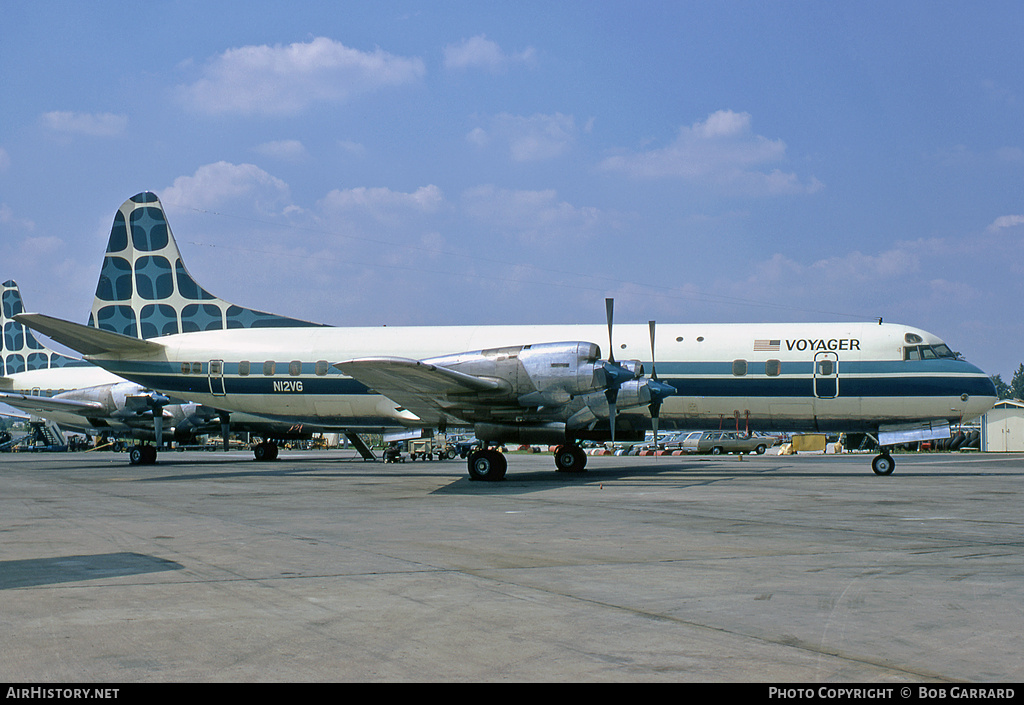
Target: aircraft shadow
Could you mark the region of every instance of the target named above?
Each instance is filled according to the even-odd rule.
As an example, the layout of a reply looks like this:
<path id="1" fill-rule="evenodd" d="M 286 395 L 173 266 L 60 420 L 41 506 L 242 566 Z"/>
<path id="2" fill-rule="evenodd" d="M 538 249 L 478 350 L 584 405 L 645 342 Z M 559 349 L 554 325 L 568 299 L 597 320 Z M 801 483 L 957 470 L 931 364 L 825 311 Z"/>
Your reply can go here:
<path id="1" fill-rule="evenodd" d="M 657 477 L 659 482 L 677 481 L 681 484 L 703 484 L 725 480 L 760 476 L 778 478 L 837 478 L 866 479 L 882 482 L 898 482 L 902 478 L 950 478 L 950 471 L 923 470 L 910 463 L 898 468 L 893 475 L 880 477 L 873 474 L 867 462 L 858 458 L 845 458 L 839 461 L 843 469 L 832 466 L 822 468 L 792 460 L 760 461 L 739 465 L 739 461 L 718 462 L 665 460 L 661 462 L 637 464 L 629 461 L 593 464 L 584 473 L 559 473 L 542 462 L 520 469 L 520 463 L 511 463 L 506 477 L 501 482 L 482 482 L 469 479 L 464 460 L 405 463 L 386 463 L 349 457 L 331 458 L 320 457 L 284 456 L 275 461 L 261 462 L 241 456 L 220 455 L 207 458 L 176 459 L 173 454 L 162 454 L 156 466 L 138 466 L 140 482 L 167 482 L 210 479 L 289 477 L 355 478 L 392 477 L 426 478 L 433 477 L 452 482 L 433 493 L 495 494 L 539 491 L 553 487 L 585 485 L 611 481 L 637 480 Z M 1024 476 L 1024 470 L 978 470 L 966 468 L 951 474 L 962 477 L 1007 476 Z M 167 469 L 162 474 L 148 476 L 143 473 L 155 469 Z"/>
<path id="2" fill-rule="evenodd" d="M 133 552 L 61 556 L 45 558 L 0 561 L 0 590 L 21 588 L 115 577 L 121 577 L 183 569 L 182 565 L 173 561 Z"/>

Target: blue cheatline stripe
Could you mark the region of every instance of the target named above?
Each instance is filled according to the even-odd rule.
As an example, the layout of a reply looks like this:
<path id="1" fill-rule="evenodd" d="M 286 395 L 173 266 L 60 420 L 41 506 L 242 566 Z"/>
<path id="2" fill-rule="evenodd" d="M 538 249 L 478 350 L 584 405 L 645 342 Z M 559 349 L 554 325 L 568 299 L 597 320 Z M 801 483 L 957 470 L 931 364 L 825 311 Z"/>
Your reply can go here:
<path id="1" fill-rule="evenodd" d="M 988 377 L 964 376 L 847 377 L 839 377 L 839 397 L 864 397 L 887 398 L 906 396 L 925 397 L 957 396 L 964 393 L 974 396 L 994 396 L 994 389 Z M 776 378 L 711 378 L 691 377 L 666 379 L 659 375 L 659 379 L 675 387 L 679 396 L 752 398 L 761 397 L 809 397 L 814 395 L 814 381 L 811 377 L 793 378 L 780 377 Z"/>
<path id="2" fill-rule="evenodd" d="M 920 397 L 957 396 L 964 393 L 974 396 L 995 396 L 991 380 L 984 375 L 911 375 L 876 377 L 839 376 L 839 397 L 891 398 L 903 396 Z M 766 397 L 810 397 L 814 395 L 814 380 L 811 376 L 747 377 L 669 377 L 659 375 L 660 379 L 676 388 L 678 396 L 751 398 Z M 223 379 L 225 393 L 242 395 L 282 393 L 274 388 L 274 382 L 302 382 L 302 394 L 321 395 L 360 395 L 369 393 L 368 388 L 358 381 L 335 374 L 291 376 L 282 373 L 281 365 L 274 376 L 265 376 L 260 372 L 243 378 L 226 374 Z M 179 394 L 211 392 L 206 363 L 201 374 L 180 375 L 180 363 L 132 363 L 128 364 L 105 365 L 113 372 L 125 375 L 143 385 Z"/>

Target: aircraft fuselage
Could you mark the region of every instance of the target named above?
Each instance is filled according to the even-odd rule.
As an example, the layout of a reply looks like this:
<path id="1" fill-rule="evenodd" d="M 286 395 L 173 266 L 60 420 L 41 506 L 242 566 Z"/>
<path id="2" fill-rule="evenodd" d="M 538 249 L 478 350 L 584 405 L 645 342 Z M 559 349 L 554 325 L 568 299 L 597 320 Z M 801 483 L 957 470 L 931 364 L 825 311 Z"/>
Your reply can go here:
<path id="1" fill-rule="evenodd" d="M 717 428 L 738 422 L 758 430 L 876 430 L 880 425 L 932 419 L 952 422 L 979 416 L 995 402 L 991 379 L 975 366 L 953 355 L 912 360 L 907 348 L 945 347 L 941 340 L 925 331 L 897 324 L 857 323 L 765 324 L 659 324 L 655 363 L 658 379 L 676 388 L 661 409 L 662 428 Z M 457 351 L 571 340 L 597 342 L 608 336 L 605 328 L 597 325 L 493 326 L 247 329 L 194 332 L 156 338 L 164 347 L 157 355 L 128 357 L 106 354 L 87 357 L 97 364 L 145 386 L 221 409 L 253 413 L 289 421 L 311 421 L 365 429 L 423 425 L 416 416 L 333 368 L 334 363 L 378 354 L 421 360 Z M 650 374 L 650 344 L 647 325 L 618 325 L 614 331 L 615 360 L 641 359 Z M 646 415 L 646 408 L 622 409 L 623 422 Z"/>

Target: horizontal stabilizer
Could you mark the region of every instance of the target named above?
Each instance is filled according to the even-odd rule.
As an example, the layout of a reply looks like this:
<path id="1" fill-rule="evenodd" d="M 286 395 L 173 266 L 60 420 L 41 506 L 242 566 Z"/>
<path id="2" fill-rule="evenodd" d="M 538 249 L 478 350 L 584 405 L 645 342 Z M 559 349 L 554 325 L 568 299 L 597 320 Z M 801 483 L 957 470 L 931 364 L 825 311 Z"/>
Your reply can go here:
<path id="1" fill-rule="evenodd" d="M 144 354 L 157 352 L 164 348 L 161 344 L 71 322 L 37 313 L 25 313 L 14 316 L 17 321 L 63 345 L 68 347 L 84 355 L 111 354 Z"/>

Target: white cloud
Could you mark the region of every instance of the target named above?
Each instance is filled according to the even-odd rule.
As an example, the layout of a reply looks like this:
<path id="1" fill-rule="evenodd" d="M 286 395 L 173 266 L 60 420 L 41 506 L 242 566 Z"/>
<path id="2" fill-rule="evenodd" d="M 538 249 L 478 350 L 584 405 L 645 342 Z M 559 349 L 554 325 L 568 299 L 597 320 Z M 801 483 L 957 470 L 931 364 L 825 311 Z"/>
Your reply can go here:
<path id="1" fill-rule="evenodd" d="M 996 218 L 988 227 L 987 230 L 994 233 L 1007 228 L 1010 228 L 1024 224 L 1024 215 L 1007 215 Z"/>
<path id="2" fill-rule="evenodd" d="M 99 113 L 95 114 L 64 111 L 54 111 L 45 113 L 42 117 L 43 125 L 54 131 L 92 136 L 107 137 L 115 136 L 123 133 L 127 126 L 128 120 L 126 116 L 109 113 Z"/>
<path id="3" fill-rule="evenodd" d="M 340 140 L 336 143 L 342 150 L 344 152 L 353 156 L 361 156 L 365 154 L 366 150 L 365 146 L 361 143 L 350 140 Z"/>
<path id="4" fill-rule="evenodd" d="M 200 167 L 192 176 L 177 177 L 173 184 L 158 194 L 165 204 L 193 208 L 210 208 L 239 199 L 254 202 L 261 211 L 279 210 L 290 205 L 289 187 L 285 183 L 252 164 L 237 165 L 222 161 Z"/>
<path id="5" fill-rule="evenodd" d="M 561 241 L 586 239 L 600 226 L 608 221 L 607 215 L 595 207 L 577 207 L 559 199 L 555 190 L 536 191 L 500 189 L 490 185 L 468 189 L 463 195 L 463 204 L 466 215 L 497 230 L 506 232 L 525 242 L 539 244 L 553 244 Z"/>
<path id="6" fill-rule="evenodd" d="M 35 225 L 33 221 L 16 217 L 12 209 L 6 204 L 0 204 L 0 224 L 13 226 L 25 230 L 31 231 L 35 229 Z"/>
<path id="7" fill-rule="evenodd" d="M 212 114 L 250 114 L 294 115 L 317 103 L 335 103 L 384 87 L 411 83 L 424 75 L 425 69 L 422 59 L 393 56 L 379 49 L 373 52 L 363 52 L 324 37 L 318 37 L 307 43 L 295 43 L 285 46 L 247 46 L 229 50 L 211 60 L 205 68 L 203 78 L 190 85 L 179 87 L 179 95 L 188 106 L 197 111 Z"/>
<path id="8" fill-rule="evenodd" d="M 512 160 L 518 162 L 539 161 L 559 156 L 567 151 L 575 140 L 577 130 L 573 116 L 556 113 L 552 115 L 537 114 L 529 117 L 519 116 L 503 113 L 492 118 L 489 130 L 477 127 L 467 135 L 467 140 L 480 147 L 486 146 L 493 140 L 498 140 L 508 145 L 509 153 Z"/>
<path id="9" fill-rule="evenodd" d="M 374 188 L 360 187 L 342 190 L 334 190 L 327 194 L 320 204 L 326 210 L 335 212 L 346 211 L 362 211 L 379 217 L 397 211 L 416 211 L 426 213 L 436 212 L 444 202 L 443 194 L 437 186 L 429 185 L 420 188 L 411 193 L 404 193 L 385 188 Z"/>
<path id="10" fill-rule="evenodd" d="M 293 162 L 298 162 L 303 160 L 308 155 L 304 145 L 299 140 L 281 140 L 268 142 L 258 145 L 254 150 L 261 155 L 284 161 Z"/>
<path id="11" fill-rule="evenodd" d="M 508 54 L 504 53 L 496 42 L 489 40 L 483 35 L 479 35 L 455 44 L 449 44 L 443 50 L 445 67 L 449 69 L 461 69 L 480 68 L 495 72 L 501 71 L 513 64 L 531 64 L 535 59 L 536 52 L 532 46 L 520 52 Z"/>
<path id="12" fill-rule="evenodd" d="M 681 127 L 675 140 L 667 147 L 609 157 L 601 165 L 606 171 L 618 171 L 637 178 L 681 178 L 686 180 L 715 183 L 750 195 L 771 195 L 815 192 L 823 186 L 816 178 L 804 184 L 796 175 L 775 169 L 767 173 L 758 168 L 785 159 L 786 146 L 784 142 L 753 134 L 750 114 L 722 110 L 711 114 L 705 121 Z"/>

